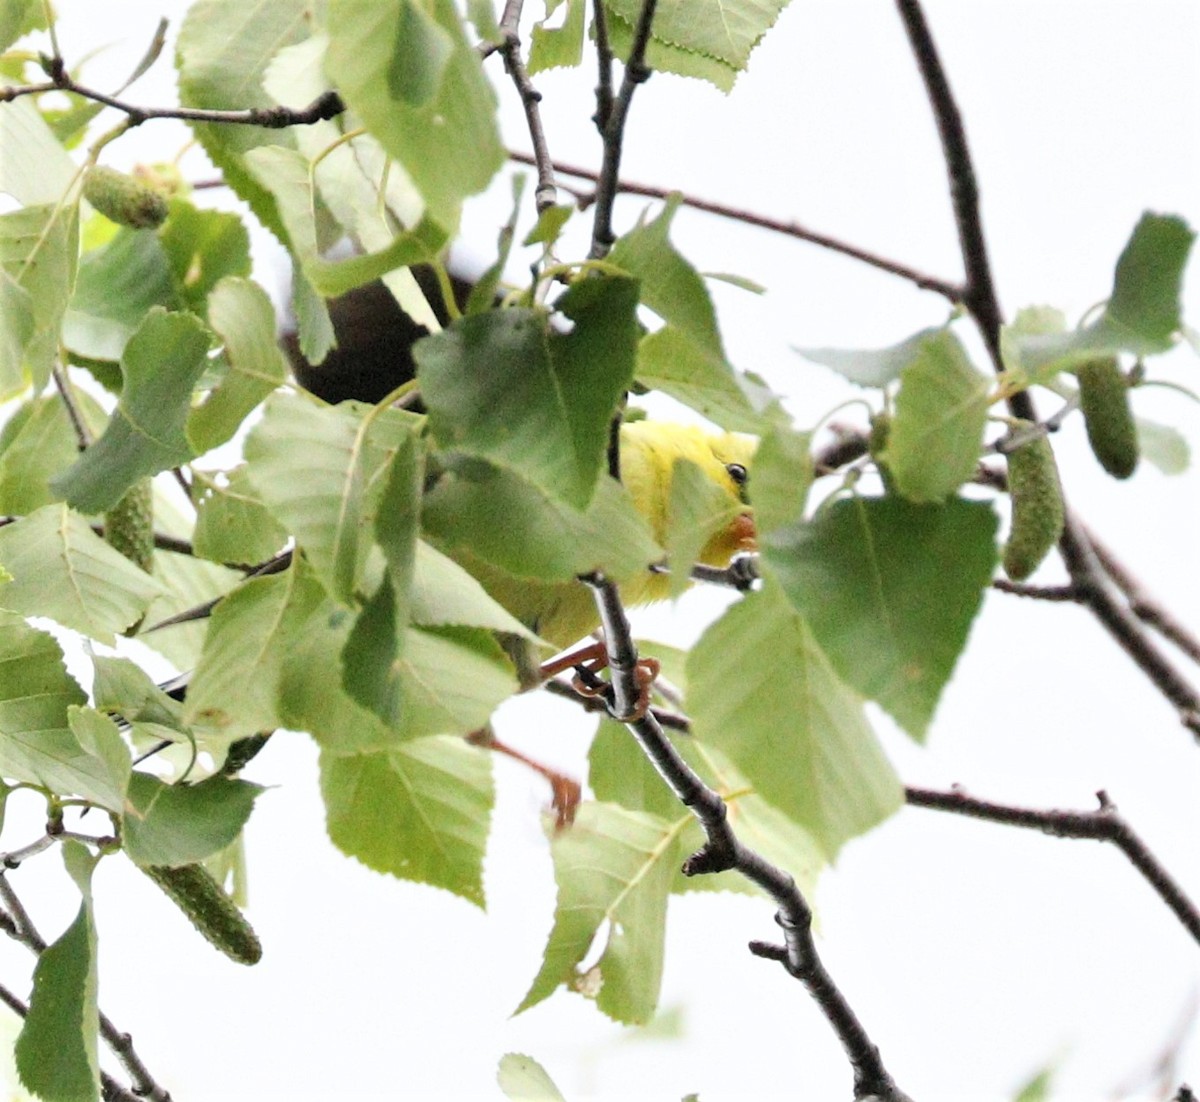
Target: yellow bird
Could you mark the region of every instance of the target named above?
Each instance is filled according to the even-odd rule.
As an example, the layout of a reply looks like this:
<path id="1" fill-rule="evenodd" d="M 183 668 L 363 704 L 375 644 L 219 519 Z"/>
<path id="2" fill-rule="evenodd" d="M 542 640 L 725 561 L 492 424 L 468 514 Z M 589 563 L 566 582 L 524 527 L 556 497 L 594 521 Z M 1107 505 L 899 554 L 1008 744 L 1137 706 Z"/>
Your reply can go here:
<path id="1" fill-rule="evenodd" d="M 699 563 L 724 568 L 736 553 L 755 549 L 755 529 L 747 494 L 749 469 L 758 440 L 752 437 L 733 433 L 712 433 L 696 427 L 646 420 L 623 424 L 621 431 L 621 479 L 660 547 L 667 543 L 672 480 L 679 460 L 689 460 L 730 499 L 730 522 L 709 537 L 698 555 Z M 541 583 L 495 575 L 483 568 L 478 575 L 491 595 L 544 640 L 562 650 L 597 629 L 601 623 L 590 588 L 578 583 Z M 634 575 L 615 578 L 627 609 L 668 598 L 671 579 L 648 562 L 645 569 Z M 670 564 L 672 570 L 690 570 L 691 563 Z"/>

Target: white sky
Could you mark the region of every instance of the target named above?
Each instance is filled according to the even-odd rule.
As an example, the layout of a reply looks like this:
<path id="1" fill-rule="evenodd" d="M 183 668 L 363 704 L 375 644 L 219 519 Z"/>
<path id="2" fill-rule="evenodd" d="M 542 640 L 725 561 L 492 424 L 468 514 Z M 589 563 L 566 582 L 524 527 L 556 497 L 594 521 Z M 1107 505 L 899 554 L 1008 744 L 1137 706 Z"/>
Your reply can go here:
<path id="1" fill-rule="evenodd" d="M 497 762 L 502 784 L 488 866 L 489 915 L 443 893 L 379 877 L 335 852 L 324 837 L 312 745 L 298 736 L 276 738 L 247 775 L 276 787 L 263 796 L 249 827 L 253 921 L 267 947 L 260 966 L 239 969 L 204 945 L 149 882 L 120 861 L 103 861 L 97 881 L 102 1003 L 179 1102 L 252 1099 L 491 1099 L 499 1055 L 523 1050 L 543 1062 L 570 1102 L 651 1102 L 698 1091 L 704 1102 L 850 1097 L 850 1069 L 802 987 L 744 950 L 747 940 L 774 936 L 768 902 L 710 896 L 672 901 L 662 1006 L 683 1008 L 682 1035 L 655 1043 L 618 1029 L 580 998 L 562 993 L 514 1021 L 509 1018 L 536 971 L 552 917 L 553 883 L 537 817 L 546 795 L 533 778 Z M 849 847 L 818 892 L 823 954 L 901 1086 L 920 1102 L 1004 1099 L 1046 1062 L 1061 1061 L 1057 1100 L 1148 1096 L 1140 1079 L 1198 994 L 1200 952 L 1116 852 L 911 809 Z M 1142 209 L 1178 212 L 1200 227 L 1200 11 L 1191 0 L 929 0 L 926 8 L 969 128 L 1001 299 L 1007 311 L 1046 301 L 1076 317 L 1106 293 L 1115 257 Z M 799 0 L 782 15 L 731 96 L 657 75 L 636 96 L 624 163 L 628 179 L 674 187 L 805 224 L 948 278 L 960 271 L 936 136 L 893 6 L 880 0 Z M 1043 806 L 1088 807 L 1103 786 L 1191 894 L 1200 897 L 1200 749 L 1153 690 L 1082 611 L 990 595 L 923 750 L 879 722 L 890 754 L 908 783 L 962 784 L 979 796 Z M 676 243 L 703 270 L 738 272 L 767 286 L 765 297 L 715 287 L 731 356 L 787 393 L 801 425 L 813 424 L 852 391 L 788 350 L 790 345 L 886 345 L 946 316 L 942 300 L 813 247 L 685 211 L 677 219 Z M 1055 440 L 1072 503 L 1185 622 L 1200 628 L 1196 472 L 1168 480 L 1146 465 L 1125 485 L 1102 476 L 1074 422 Z M 179 22 L 180 2 L 59 0 L 68 57 L 117 41 L 102 61 L 123 72 L 140 53 L 160 12 Z M 564 160 L 596 164 L 591 70 L 538 77 L 552 153 Z M 579 770 L 590 726 L 567 708 L 520 700 L 506 715 L 505 731 L 542 755 Z M 77 905 L 58 861 L 41 857 L 13 878 L 47 935 L 57 935 Z M 658 638 L 688 639 L 720 603 L 704 595 L 647 618 Z M 1138 411 L 1179 426 L 1200 446 L 1200 410 L 1173 394 L 1138 392 Z M 507 205 L 507 179 L 468 213 L 467 238 L 486 253 Z M 113 149 L 114 157 L 161 159 L 178 148 L 169 128 L 147 124 Z M 501 83 L 507 140 L 528 149 L 515 93 Z M 20 989 L 24 951 L 0 945 L 0 980 Z M 171 95 L 166 61 L 135 90 L 146 103 Z M 1180 351 L 1153 372 L 1196 383 L 1197 360 Z M 1200 1047 L 1193 1027 L 1181 1074 L 1200 1087 Z M 1194 325 L 1200 313 L 1195 264 L 1186 302 Z M 10 812 L 5 849 L 29 841 Z M 617 212 L 626 227 L 646 204 L 624 199 Z"/>

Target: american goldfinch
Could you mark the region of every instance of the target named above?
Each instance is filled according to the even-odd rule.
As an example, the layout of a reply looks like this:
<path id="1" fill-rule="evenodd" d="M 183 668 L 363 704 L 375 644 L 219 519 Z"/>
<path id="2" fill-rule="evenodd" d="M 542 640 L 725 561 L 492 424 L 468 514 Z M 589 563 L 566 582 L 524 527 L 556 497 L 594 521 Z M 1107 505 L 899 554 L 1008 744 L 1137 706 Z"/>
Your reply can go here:
<path id="1" fill-rule="evenodd" d="M 672 483 L 679 461 L 690 461 L 729 499 L 729 521 L 708 537 L 696 559 L 705 565 L 725 567 L 736 553 L 755 549 L 755 528 L 747 496 L 749 469 L 758 440 L 752 437 L 731 433 L 715 434 L 696 427 L 642 419 L 621 426 L 620 477 L 660 546 L 667 545 Z M 478 575 L 490 594 L 545 641 L 562 650 L 598 628 L 600 622 L 592 592 L 580 583 L 541 583 L 494 574 L 485 568 Z M 635 607 L 668 598 L 671 579 L 649 562 L 645 569 L 633 575 L 616 578 L 625 607 Z M 673 570 L 690 570 L 691 563 L 671 564 Z"/>

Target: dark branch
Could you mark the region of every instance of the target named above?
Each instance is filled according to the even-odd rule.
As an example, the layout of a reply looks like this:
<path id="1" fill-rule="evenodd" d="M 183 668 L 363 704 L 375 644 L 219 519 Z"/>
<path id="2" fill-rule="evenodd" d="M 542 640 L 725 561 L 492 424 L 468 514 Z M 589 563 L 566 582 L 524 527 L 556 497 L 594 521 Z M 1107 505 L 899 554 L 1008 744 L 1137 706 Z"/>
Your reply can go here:
<path id="1" fill-rule="evenodd" d="M 1000 804 L 971 797 L 956 786 L 948 792 L 906 787 L 906 801 L 913 805 L 1043 832 L 1061 838 L 1088 839 L 1112 843 L 1125 855 L 1167 905 L 1195 940 L 1200 941 L 1200 911 L 1123 818 L 1104 791 L 1097 793 L 1098 809 L 1089 812 L 1029 809 Z"/>
<path id="2" fill-rule="evenodd" d="M 807 228 L 793 221 L 784 221 L 730 205 L 663 188 L 626 181 L 617 181 L 617 192 L 664 200 L 676 193 L 683 204 L 694 209 L 807 242 L 859 261 L 869 266 L 907 280 L 922 289 L 934 292 L 956 303 L 962 301 L 963 289 L 959 286 L 878 255 L 833 237 Z M 600 178 L 598 173 L 580 166 L 554 161 L 555 172 L 595 182 Z M 537 160 L 529 154 L 510 150 L 508 156 L 517 162 L 535 165 Z M 586 194 L 576 193 L 580 209 L 585 209 L 596 201 L 597 191 Z"/>

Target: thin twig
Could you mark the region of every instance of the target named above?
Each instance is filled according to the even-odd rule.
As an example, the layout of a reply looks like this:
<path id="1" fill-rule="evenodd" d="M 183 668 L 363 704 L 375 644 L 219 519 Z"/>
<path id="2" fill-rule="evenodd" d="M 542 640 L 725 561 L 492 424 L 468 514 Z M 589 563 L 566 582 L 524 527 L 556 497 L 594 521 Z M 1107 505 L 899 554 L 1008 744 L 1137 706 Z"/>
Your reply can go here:
<path id="1" fill-rule="evenodd" d="M 216 606 L 226 595 L 215 598 L 168 617 L 140 630 L 139 634 L 143 634 L 172 626 L 209 617 Z M 247 572 L 247 578 L 260 577 L 281 573 L 290 566 L 294 553 L 289 550 L 281 553 Z"/>
<path id="2" fill-rule="evenodd" d="M 682 870 L 688 877 L 734 869 L 767 892 L 779 908 L 775 917 L 783 932 L 784 946 L 752 941 L 749 949 L 756 955 L 779 961 L 812 995 L 844 1047 L 854 1072 L 854 1098 L 873 1098 L 883 1102 L 908 1102 L 908 1097 L 895 1085 L 871 1039 L 821 961 L 812 934 L 812 912 L 791 875 L 777 868 L 740 842 L 728 821 L 726 805 L 719 795 L 705 784 L 677 752 L 652 713 L 636 714 L 638 690 L 635 672 L 638 658 L 616 587 L 599 577 L 584 579 L 592 586 L 604 625 L 609 663 L 613 670 L 613 682 L 607 697 L 611 716 L 625 722 L 642 749 L 683 805 L 695 815 L 707 838 L 703 847 L 685 861 Z"/>
<path id="3" fill-rule="evenodd" d="M 673 195 L 678 195 L 682 204 L 694 209 L 810 243 L 911 282 L 918 288 L 936 293 L 953 303 L 962 301 L 963 287 L 833 237 L 805 227 L 795 221 L 778 219 L 731 205 L 702 198 L 667 188 L 618 180 L 617 192 L 665 200 Z M 597 182 L 600 174 L 587 168 L 555 160 L 551 163 L 557 173 Z M 576 195 L 580 209 L 586 209 L 596 201 L 597 191 L 583 193 L 567 188 Z M 533 155 L 509 149 L 508 158 L 521 163 L 537 165 Z"/>
<path id="4" fill-rule="evenodd" d="M 1075 585 L 1045 586 L 1014 582 L 1001 578 L 996 578 L 991 583 L 991 587 L 999 591 L 1019 596 L 1051 602 L 1061 602 L 1078 603 L 1082 600 L 1080 591 Z"/>
<path id="5" fill-rule="evenodd" d="M 91 435 L 76 403 L 70 381 L 60 364 L 55 363 L 52 369 L 52 377 L 76 436 L 78 449 L 83 452 L 91 443 Z"/>
<path id="6" fill-rule="evenodd" d="M 1200 911 L 1120 814 L 1104 791 L 1097 792 L 1098 808 L 1092 811 L 1039 810 L 1000 804 L 971 797 L 956 786 L 947 792 L 911 787 L 906 788 L 906 799 L 909 804 L 1028 829 L 1035 829 L 1057 837 L 1111 842 L 1123 853 L 1167 905 L 1194 939 L 1200 943 Z"/>
<path id="7" fill-rule="evenodd" d="M 1131 612 L 1177 646 L 1193 661 L 1200 663 L 1200 640 L 1179 622 L 1156 600 L 1149 595 L 1141 584 L 1117 558 L 1109 548 L 1088 531 L 1087 536 L 1099 564 L 1125 596 Z"/>
<path id="8" fill-rule="evenodd" d="M 593 9 L 593 26 L 595 37 L 597 63 L 596 110 L 591 119 L 601 134 L 605 132 L 610 117 L 613 100 L 613 81 L 612 77 L 613 55 L 608 35 L 607 14 L 603 0 L 594 0 Z"/>
<path id="9" fill-rule="evenodd" d="M 306 107 L 298 109 L 277 106 L 236 110 L 211 110 L 183 107 L 140 107 L 81 84 L 71 77 L 64 66 L 52 66 L 50 82 L 0 87 L 0 102 L 9 102 L 22 97 L 56 90 L 71 93 L 118 110 L 127 116 L 131 128 L 151 119 L 178 119 L 186 121 L 258 126 L 270 129 L 280 129 L 292 126 L 307 125 L 334 118 L 346 109 L 335 91 L 325 92 Z"/>
<path id="10" fill-rule="evenodd" d="M 534 152 L 534 162 L 538 175 L 538 183 L 535 193 L 535 206 L 539 215 L 556 204 L 557 196 L 554 172 L 546 140 L 540 112 L 541 95 L 534 87 L 521 55 L 519 29 L 523 0 L 507 0 L 499 27 L 505 39 L 499 49 L 503 57 L 506 71 L 512 80 L 521 100 Z"/>
<path id="11" fill-rule="evenodd" d="M 600 128 L 603 147 L 602 165 L 598 180 L 596 206 L 593 223 L 593 239 L 589 256 L 593 259 L 604 258 L 615 240 L 612 222 L 613 207 L 617 191 L 626 122 L 636 88 L 649 78 L 651 71 L 645 63 L 645 54 L 649 41 L 657 0 L 643 0 L 620 88 Z"/>

